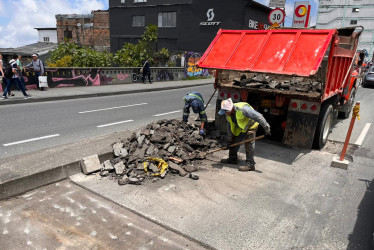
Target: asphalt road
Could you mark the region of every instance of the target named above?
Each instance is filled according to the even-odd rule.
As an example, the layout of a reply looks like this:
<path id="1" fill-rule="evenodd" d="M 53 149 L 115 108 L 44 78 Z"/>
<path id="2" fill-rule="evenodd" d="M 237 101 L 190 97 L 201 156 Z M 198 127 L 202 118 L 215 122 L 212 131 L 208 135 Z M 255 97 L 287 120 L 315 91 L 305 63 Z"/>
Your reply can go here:
<path id="1" fill-rule="evenodd" d="M 134 128 L 144 125 L 154 120 L 174 118 L 182 118 L 183 102 L 182 97 L 190 91 L 197 91 L 201 93 L 207 103 L 213 91 L 213 86 L 208 85 L 191 89 L 186 88 L 174 90 L 114 96 L 100 97 L 47 102 L 9 105 L 0 106 L 0 112 L 1 116 L 0 125 L 0 158 L 8 157 L 41 149 L 45 149 L 64 144 Z M 214 108 L 215 98 L 213 98 L 212 105 L 208 108 Z"/>
<path id="2" fill-rule="evenodd" d="M 61 101 L 8 105 L 0 106 L 1 119 L 0 124 L 0 158 L 7 157 L 52 147 L 128 129 L 132 129 L 156 120 L 167 118 L 180 118 L 182 114 L 183 103 L 182 98 L 190 89 L 185 88 L 174 90 L 137 94 L 77 99 Z M 351 138 L 351 143 L 374 148 L 374 139 L 372 134 L 374 118 L 374 110 L 372 103 L 374 88 L 359 88 L 356 99 L 361 101 L 361 120 L 357 120 Z M 343 120 L 339 119 L 335 124 L 328 140 L 344 142 L 350 119 Z M 192 89 L 201 93 L 207 102 L 213 92 L 212 86 L 208 85 Z M 215 97 L 211 103 L 210 109 L 214 109 Z"/>

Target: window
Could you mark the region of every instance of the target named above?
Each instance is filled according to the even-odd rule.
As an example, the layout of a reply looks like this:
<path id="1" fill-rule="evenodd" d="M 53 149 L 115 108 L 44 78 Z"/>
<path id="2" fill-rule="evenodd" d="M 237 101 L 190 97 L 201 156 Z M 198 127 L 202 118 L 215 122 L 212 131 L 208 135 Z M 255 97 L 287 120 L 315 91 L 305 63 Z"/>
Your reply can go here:
<path id="1" fill-rule="evenodd" d="M 132 26 L 135 27 L 144 27 L 145 25 L 145 16 L 133 16 L 132 21 Z"/>
<path id="2" fill-rule="evenodd" d="M 45 42 L 49 42 L 49 37 L 43 37 L 43 41 Z"/>
<path id="3" fill-rule="evenodd" d="M 350 23 L 352 25 L 356 25 L 357 24 L 357 20 L 351 20 Z"/>
<path id="4" fill-rule="evenodd" d="M 158 27 L 176 27 L 176 12 L 159 12 L 158 15 Z"/>
<path id="5" fill-rule="evenodd" d="M 64 32 L 64 38 L 67 39 L 72 39 L 72 31 L 66 30 Z"/>
<path id="6" fill-rule="evenodd" d="M 124 2 L 125 4 L 125 0 L 121 0 L 122 5 Z"/>
<path id="7" fill-rule="evenodd" d="M 134 3 L 147 2 L 147 0 L 134 0 Z"/>
<path id="8" fill-rule="evenodd" d="M 352 11 L 354 13 L 358 13 L 360 9 L 358 8 L 353 8 Z"/>

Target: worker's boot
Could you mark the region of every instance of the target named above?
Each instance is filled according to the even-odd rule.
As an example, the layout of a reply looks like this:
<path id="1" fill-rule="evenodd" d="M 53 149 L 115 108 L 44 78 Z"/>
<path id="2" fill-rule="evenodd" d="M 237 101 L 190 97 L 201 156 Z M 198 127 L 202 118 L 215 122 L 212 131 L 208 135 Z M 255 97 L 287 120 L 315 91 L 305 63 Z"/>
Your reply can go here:
<path id="1" fill-rule="evenodd" d="M 236 158 L 230 157 L 226 159 L 221 159 L 221 160 L 220 162 L 224 164 L 238 164 L 238 159 Z"/>
<path id="2" fill-rule="evenodd" d="M 253 171 L 255 170 L 255 166 L 254 165 L 250 163 L 246 163 L 246 165 L 244 166 L 239 166 L 238 170 L 241 171 Z"/>

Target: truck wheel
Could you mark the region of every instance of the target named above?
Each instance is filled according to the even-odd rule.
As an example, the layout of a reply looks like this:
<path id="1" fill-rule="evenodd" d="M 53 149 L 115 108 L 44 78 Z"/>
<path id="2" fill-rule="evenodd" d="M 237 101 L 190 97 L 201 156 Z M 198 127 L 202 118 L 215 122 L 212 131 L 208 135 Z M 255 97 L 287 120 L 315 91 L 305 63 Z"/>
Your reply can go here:
<path id="1" fill-rule="evenodd" d="M 322 105 L 321 112 L 319 116 L 316 130 L 313 143 L 313 147 L 317 149 L 321 149 L 325 146 L 328 136 L 329 135 L 333 120 L 333 106 L 330 104 L 324 104 L 326 105 Z"/>
<path id="2" fill-rule="evenodd" d="M 356 88 L 352 88 L 349 98 L 349 100 L 345 103 L 343 108 L 342 111 L 339 112 L 339 118 L 341 118 L 345 119 L 349 118 L 349 116 L 353 107 L 355 99 L 356 92 Z"/>

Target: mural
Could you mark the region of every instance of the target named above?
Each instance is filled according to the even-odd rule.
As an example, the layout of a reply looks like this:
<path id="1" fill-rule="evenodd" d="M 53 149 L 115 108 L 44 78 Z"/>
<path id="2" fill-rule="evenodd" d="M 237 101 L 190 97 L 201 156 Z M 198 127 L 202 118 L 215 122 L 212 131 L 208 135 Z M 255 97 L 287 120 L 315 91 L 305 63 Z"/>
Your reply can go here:
<path id="1" fill-rule="evenodd" d="M 198 76 L 196 77 L 203 76 L 210 76 L 211 74 L 207 69 L 203 69 L 199 68 L 196 67 L 197 62 L 201 59 L 201 55 L 199 53 L 193 52 L 187 52 L 185 55 L 185 73 L 186 77 L 191 77 Z"/>
<path id="2" fill-rule="evenodd" d="M 84 86 L 96 86 L 114 84 L 122 84 L 142 82 L 142 74 L 139 74 L 139 68 L 46 68 L 46 72 L 49 88 L 63 87 Z M 150 80 L 163 81 L 181 80 L 184 76 L 184 68 L 178 67 L 173 68 L 151 68 L 152 75 Z M 26 72 L 23 77 L 25 81 L 26 89 L 36 89 L 37 80 L 33 72 Z M 0 91 L 2 92 L 5 87 L 4 84 L 0 84 Z M 12 90 L 17 88 L 16 86 L 12 86 Z"/>

